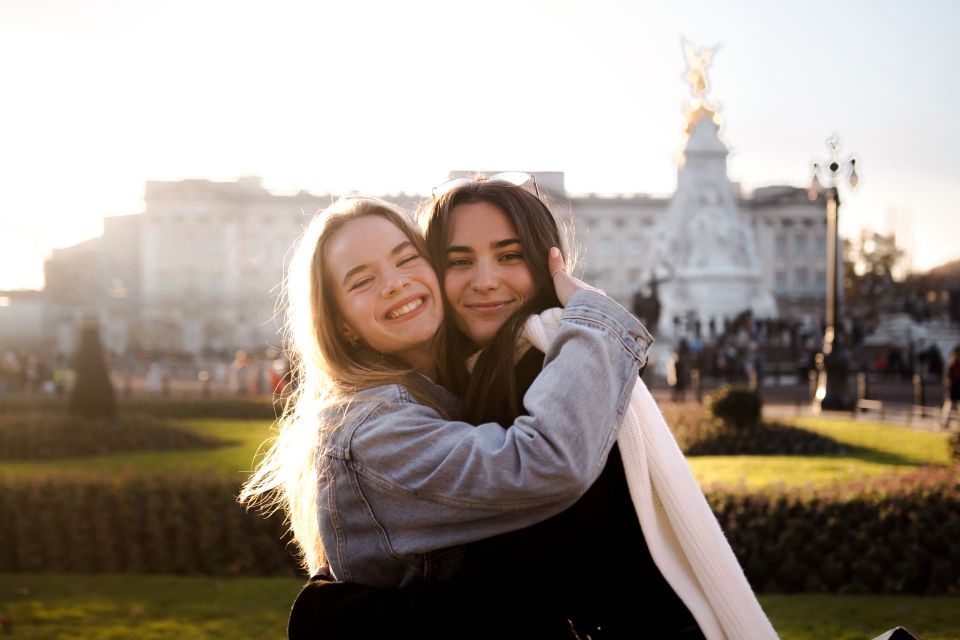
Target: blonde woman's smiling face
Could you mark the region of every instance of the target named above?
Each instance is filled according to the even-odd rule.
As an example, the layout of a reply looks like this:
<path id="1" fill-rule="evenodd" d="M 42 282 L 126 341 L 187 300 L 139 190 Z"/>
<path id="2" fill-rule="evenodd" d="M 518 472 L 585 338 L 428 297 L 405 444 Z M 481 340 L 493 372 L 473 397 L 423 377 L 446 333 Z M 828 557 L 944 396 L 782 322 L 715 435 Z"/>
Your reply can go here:
<path id="1" fill-rule="evenodd" d="M 451 211 L 446 253 L 446 271 L 444 279 L 444 289 L 458 328 L 478 346 L 486 346 L 509 317 L 537 293 L 534 278 L 528 266 L 516 228 L 505 212 L 496 205 L 486 202 L 459 204 Z"/>
<path id="2" fill-rule="evenodd" d="M 361 341 L 374 350 L 394 356 L 414 368 L 423 371 L 432 369 L 433 357 L 429 348 L 442 320 L 442 306 L 437 277 L 427 259 L 421 255 L 403 231 L 384 218 L 373 214 L 347 222 L 326 242 L 324 262 L 341 316 L 338 326 L 347 340 L 353 342 Z"/>

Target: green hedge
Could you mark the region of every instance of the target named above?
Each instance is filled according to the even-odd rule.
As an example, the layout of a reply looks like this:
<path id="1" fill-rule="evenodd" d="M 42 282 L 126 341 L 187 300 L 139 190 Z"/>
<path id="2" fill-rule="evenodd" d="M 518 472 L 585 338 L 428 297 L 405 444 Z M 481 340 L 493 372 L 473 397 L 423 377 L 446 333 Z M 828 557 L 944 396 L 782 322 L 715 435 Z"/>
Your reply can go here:
<path id="1" fill-rule="evenodd" d="M 256 575 L 298 575 L 298 570 L 279 515 L 266 519 L 235 504 L 236 485 L 218 477 L 192 474 L 166 478 L 51 476 L 41 481 L 0 478 L 0 572 L 77 572 Z M 755 589 L 762 592 L 820 591 L 838 593 L 960 594 L 960 467 L 948 468 L 927 468 L 915 472 L 817 489 L 745 493 L 723 488 L 712 488 L 707 497 Z"/>
<path id="2" fill-rule="evenodd" d="M 253 512 L 246 512 L 235 500 L 237 484 L 214 476 L 195 474 L 164 477 L 75 476 L 64 474 L 37 479 L 0 478 L 0 572 L 137 573 L 243 575 L 297 575 L 297 563 L 283 541 L 284 525 L 279 515 L 266 519 Z"/>
<path id="3" fill-rule="evenodd" d="M 960 595 L 960 467 L 947 468 L 926 468 L 907 474 L 893 474 L 859 482 L 848 482 L 818 489 L 793 490 L 786 493 L 742 493 L 732 490 L 714 489 L 707 496 L 754 588 L 763 592 L 821 591 L 835 593 L 888 593 Z"/>
<path id="4" fill-rule="evenodd" d="M 0 461 L 43 460 L 70 457 L 101 455 L 147 450 L 160 451 L 212 448 L 231 444 L 216 438 L 168 424 L 161 419 L 145 414 L 126 414 L 113 418 L 90 419 L 59 412 L 43 411 L 22 411 L 0 416 Z"/>

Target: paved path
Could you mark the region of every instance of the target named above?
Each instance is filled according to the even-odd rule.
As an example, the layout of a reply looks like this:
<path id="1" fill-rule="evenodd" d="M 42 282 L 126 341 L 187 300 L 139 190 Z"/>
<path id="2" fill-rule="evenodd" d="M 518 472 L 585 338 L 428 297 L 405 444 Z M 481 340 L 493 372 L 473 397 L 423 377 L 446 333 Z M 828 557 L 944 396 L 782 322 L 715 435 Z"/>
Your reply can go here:
<path id="1" fill-rule="evenodd" d="M 855 413 L 848 411 L 841 412 L 833 411 L 815 412 L 809 402 L 809 391 L 807 387 L 798 385 L 782 385 L 763 387 L 764 404 L 763 411 L 765 417 L 825 416 L 823 417 L 853 418 L 871 422 L 877 422 L 931 431 L 942 431 L 941 421 L 941 407 L 934 403 L 936 396 L 931 394 L 922 407 L 912 404 L 913 397 L 911 392 L 906 392 L 901 388 L 880 388 L 885 392 L 877 397 L 884 398 L 882 404 L 882 413 L 877 409 Z M 672 402 L 672 391 L 667 385 L 648 382 L 652 393 L 658 402 Z M 954 431 L 960 430 L 960 418 L 955 416 L 951 423 L 949 430 Z M 694 398 L 692 392 L 687 391 L 686 400 L 692 402 Z"/>

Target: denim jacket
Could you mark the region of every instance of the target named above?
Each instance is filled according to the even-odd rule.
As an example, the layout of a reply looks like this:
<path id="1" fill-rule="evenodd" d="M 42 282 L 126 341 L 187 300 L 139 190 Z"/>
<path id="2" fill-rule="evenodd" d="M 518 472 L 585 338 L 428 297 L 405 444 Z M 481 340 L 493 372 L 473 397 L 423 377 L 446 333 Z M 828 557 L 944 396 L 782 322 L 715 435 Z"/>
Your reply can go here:
<path id="1" fill-rule="evenodd" d="M 325 418 L 341 421 L 321 453 L 321 477 L 318 496 L 320 530 L 330 568 L 337 579 L 376 586 L 402 586 L 449 577 L 459 568 L 464 544 L 531 525 L 563 511 L 585 493 L 602 470 L 616 436 L 633 387 L 653 340 L 645 328 L 617 303 L 593 291 L 576 292 L 562 313 L 560 332 L 545 357 L 543 369 L 524 397 L 526 413 L 506 429 L 496 423 L 477 425 L 442 419 L 434 409 L 418 403 L 404 387 L 392 384 L 358 392 L 346 409 Z M 438 386 L 436 394 L 453 408 L 457 398 Z"/>

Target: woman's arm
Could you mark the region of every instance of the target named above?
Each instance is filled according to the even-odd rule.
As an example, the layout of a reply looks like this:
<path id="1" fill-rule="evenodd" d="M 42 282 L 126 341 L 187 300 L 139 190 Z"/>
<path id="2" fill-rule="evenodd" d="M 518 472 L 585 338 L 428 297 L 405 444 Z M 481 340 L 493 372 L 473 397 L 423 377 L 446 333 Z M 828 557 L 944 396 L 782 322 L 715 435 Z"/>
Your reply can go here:
<path id="1" fill-rule="evenodd" d="M 350 442 L 350 463 L 359 479 L 361 495 L 386 531 L 396 552 L 402 555 L 462 544 L 531 524 L 559 512 L 574 502 L 596 479 L 615 440 L 623 411 L 653 338 L 635 318 L 616 303 L 593 290 L 574 293 L 562 314 L 560 333 L 546 355 L 544 369 L 524 398 L 530 415 L 521 417 L 506 429 L 495 423 L 476 426 L 443 420 L 427 407 L 410 402 L 380 403 L 356 427 Z M 431 535 L 417 535 L 428 528 Z M 431 548 L 417 548 L 426 541 Z"/>

